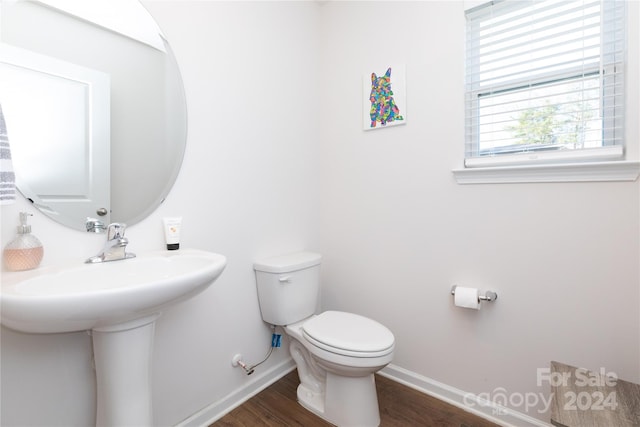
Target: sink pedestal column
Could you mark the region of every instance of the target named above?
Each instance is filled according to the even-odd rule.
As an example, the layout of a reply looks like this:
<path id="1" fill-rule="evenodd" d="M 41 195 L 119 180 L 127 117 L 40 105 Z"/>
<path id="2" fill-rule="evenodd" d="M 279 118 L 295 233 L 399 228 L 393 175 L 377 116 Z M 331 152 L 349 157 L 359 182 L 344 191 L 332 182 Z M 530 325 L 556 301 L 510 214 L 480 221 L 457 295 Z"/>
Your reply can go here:
<path id="1" fill-rule="evenodd" d="M 155 321 L 160 314 L 155 314 L 144 318 L 122 324 L 92 330 L 93 344 L 97 385 L 97 408 L 96 423 L 97 427 L 130 425 L 143 426 L 152 426 L 151 381 L 151 361 Z"/>

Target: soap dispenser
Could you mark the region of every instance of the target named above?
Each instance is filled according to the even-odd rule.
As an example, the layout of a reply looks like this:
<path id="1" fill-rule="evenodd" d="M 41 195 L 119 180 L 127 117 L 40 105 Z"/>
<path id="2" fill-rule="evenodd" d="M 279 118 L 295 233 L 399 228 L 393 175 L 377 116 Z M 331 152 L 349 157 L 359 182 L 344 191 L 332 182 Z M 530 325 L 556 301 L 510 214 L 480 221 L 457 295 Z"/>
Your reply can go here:
<path id="1" fill-rule="evenodd" d="M 26 212 L 20 212 L 20 225 L 17 226 L 18 236 L 5 246 L 3 254 L 4 261 L 7 268 L 12 271 L 19 271 L 32 269 L 37 267 L 41 261 L 44 253 L 42 243 L 36 237 L 31 234 L 31 226 L 27 223 L 28 217 L 33 215 Z"/>

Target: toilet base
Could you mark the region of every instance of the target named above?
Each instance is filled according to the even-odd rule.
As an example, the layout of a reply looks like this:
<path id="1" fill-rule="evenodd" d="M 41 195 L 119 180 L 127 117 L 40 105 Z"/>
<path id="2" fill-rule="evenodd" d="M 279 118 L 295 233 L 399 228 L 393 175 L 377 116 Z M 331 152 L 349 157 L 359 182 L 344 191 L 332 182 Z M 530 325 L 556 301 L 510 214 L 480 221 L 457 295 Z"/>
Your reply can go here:
<path id="1" fill-rule="evenodd" d="M 324 393 L 314 392 L 302 384 L 298 385 L 297 394 L 298 400 L 301 405 L 318 416 L 339 427 L 377 427 L 380 423 L 379 409 L 374 374 L 361 377 L 347 377 L 326 372 L 326 388 Z"/>

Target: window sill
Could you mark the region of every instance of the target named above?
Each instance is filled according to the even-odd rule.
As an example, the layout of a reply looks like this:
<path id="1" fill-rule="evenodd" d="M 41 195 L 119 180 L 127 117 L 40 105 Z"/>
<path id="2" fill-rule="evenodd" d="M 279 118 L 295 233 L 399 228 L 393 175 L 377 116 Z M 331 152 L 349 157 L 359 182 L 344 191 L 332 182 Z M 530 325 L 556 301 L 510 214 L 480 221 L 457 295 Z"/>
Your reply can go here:
<path id="1" fill-rule="evenodd" d="M 561 182 L 598 182 L 621 181 L 635 181 L 640 173 L 640 161 L 609 161 L 607 162 L 577 163 L 547 164 L 539 165 L 459 168 L 452 171 L 458 184 L 512 183 Z"/>

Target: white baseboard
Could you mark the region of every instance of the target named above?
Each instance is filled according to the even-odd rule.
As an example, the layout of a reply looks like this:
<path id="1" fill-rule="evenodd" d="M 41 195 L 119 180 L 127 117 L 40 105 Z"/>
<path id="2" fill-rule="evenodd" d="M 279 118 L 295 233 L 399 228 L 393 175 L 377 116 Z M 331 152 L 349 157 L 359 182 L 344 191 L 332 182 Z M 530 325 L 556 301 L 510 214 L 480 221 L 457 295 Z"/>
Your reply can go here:
<path id="1" fill-rule="evenodd" d="M 211 404 L 179 423 L 175 427 L 206 427 L 221 418 L 226 414 L 266 388 L 296 368 L 293 359 L 289 358 L 268 370 L 254 381 L 249 383 L 226 396 L 222 399 Z"/>
<path id="2" fill-rule="evenodd" d="M 488 420 L 505 427 L 553 427 L 552 425 L 525 414 L 479 398 L 463 391 L 392 364 L 377 373 L 385 377 L 443 401 Z M 268 370 L 252 382 L 237 390 L 220 400 L 209 405 L 178 424 L 175 427 L 206 427 L 221 418 L 226 414 L 295 369 L 295 362 L 290 358 Z M 473 405 L 468 404 L 473 401 Z"/>
<path id="3" fill-rule="evenodd" d="M 382 369 L 378 374 L 453 405 L 466 411 L 505 427 L 553 427 L 549 424 L 525 414 L 482 399 L 463 391 L 391 364 Z M 473 401 L 473 405 L 468 404 Z"/>

